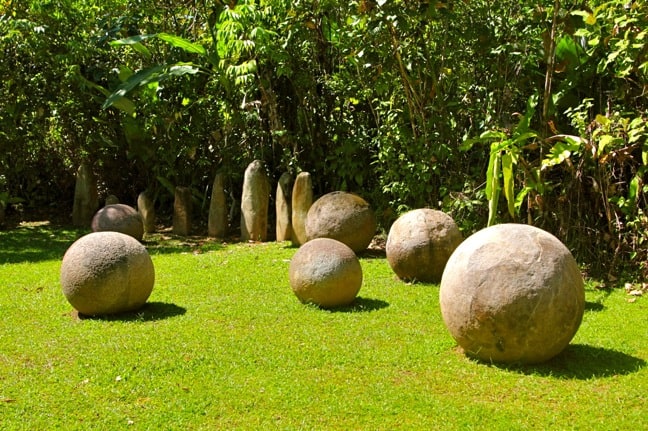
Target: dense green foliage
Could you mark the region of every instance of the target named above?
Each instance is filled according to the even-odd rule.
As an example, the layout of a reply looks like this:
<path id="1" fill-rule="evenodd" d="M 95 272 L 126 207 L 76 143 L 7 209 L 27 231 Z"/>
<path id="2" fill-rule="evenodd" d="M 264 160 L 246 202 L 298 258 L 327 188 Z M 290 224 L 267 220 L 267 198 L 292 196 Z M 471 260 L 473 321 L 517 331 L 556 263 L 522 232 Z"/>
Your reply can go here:
<path id="1" fill-rule="evenodd" d="M 647 46 L 648 6 L 645 1 L 529 2 L 362 0 L 343 3 L 328 1 L 175 1 L 125 0 L 95 1 L 64 0 L 0 1 L 0 49 L 2 53 L 0 93 L 0 194 L 2 205 L 20 198 L 25 209 L 56 203 L 70 208 L 75 168 L 83 160 L 91 161 L 102 183 L 102 194 L 115 193 L 128 203 L 143 189 L 153 190 L 162 208 L 168 208 L 173 185 L 190 186 L 204 209 L 214 172 L 225 171 L 234 209 L 244 169 L 255 158 L 262 159 L 275 180 L 284 172 L 311 171 L 318 195 L 338 188 L 361 193 L 377 210 L 384 229 L 406 209 L 429 206 L 450 212 L 466 233 L 495 222 L 527 221 L 557 234 L 590 269 L 616 272 L 621 264 L 646 273 L 647 216 L 646 179 L 648 160 Z"/>
<path id="2" fill-rule="evenodd" d="M 648 347 L 645 336 L 648 297 L 631 297 L 623 289 L 601 289 L 594 283 L 586 283 L 586 309 L 580 329 L 566 351 L 544 364 L 521 366 L 501 366 L 470 360 L 458 350 L 442 321 L 437 285 L 405 283 L 395 278 L 384 256 L 361 255 L 364 281 L 355 305 L 332 312 L 301 304 L 290 289 L 288 277 L 289 262 L 296 250 L 283 243 L 233 244 L 147 234 L 146 243 L 156 269 L 156 283 L 148 305 L 134 313 L 104 318 L 79 318 L 62 295 L 59 280 L 60 260 L 67 247 L 83 232 L 59 229 L 49 225 L 26 225 L 0 233 L 0 424 L 3 431 L 62 430 L 468 430 L 477 429 L 500 430 L 638 430 L 644 428 L 648 387 Z"/>

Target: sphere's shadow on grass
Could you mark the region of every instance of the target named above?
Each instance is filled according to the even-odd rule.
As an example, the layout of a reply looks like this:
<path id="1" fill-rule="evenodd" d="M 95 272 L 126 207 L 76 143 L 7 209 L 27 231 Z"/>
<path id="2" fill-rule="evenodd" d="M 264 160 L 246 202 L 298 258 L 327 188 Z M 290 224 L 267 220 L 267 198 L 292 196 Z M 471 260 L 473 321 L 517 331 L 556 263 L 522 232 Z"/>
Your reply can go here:
<path id="1" fill-rule="evenodd" d="M 637 372 L 648 364 L 645 360 L 615 350 L 581 344 L 571 344 L 561 353 L 545 363 L 530 365 L 508 365 L 488 364 L 504 369 L 528 375 L 536 375 L 566 379 L 578 379 L 583 380 L 629 374 Z"/>
<path id="2" fill-rule="evenodd" d="M 335 312 L 343 312 L 347 313 L 354 312 L 368 312 L 377 310 L 385 308 L 389 306 L 389 303 L 378 299 L 366 298 L 360 297 L 356 297 L 353 303 L 349 305 L 341 307 L 326 309 L 326 311 Z"/>
<path id="3" fill-rule="evenodd" d="M 162 320 L 182 315 L 186 313 L 186 309 L 177 305 L 171 303 L 157 302 L 149 302 L 136 311 L 111 315 L 97 316 L 88 316 L 77 313 L 79 320 L 125 321 L 126 322 L 134 322 L 138 321 L 145 322 Z"/>
<path id="4" fill-rule="evenodd" d="M 585 304 L 585 308 L 584 306 L 585 311 L 589 311 L 596 312 L 604 310 L 605 306 L 602 304 L 598 302 L 592 302 L 586 301 Z"/>

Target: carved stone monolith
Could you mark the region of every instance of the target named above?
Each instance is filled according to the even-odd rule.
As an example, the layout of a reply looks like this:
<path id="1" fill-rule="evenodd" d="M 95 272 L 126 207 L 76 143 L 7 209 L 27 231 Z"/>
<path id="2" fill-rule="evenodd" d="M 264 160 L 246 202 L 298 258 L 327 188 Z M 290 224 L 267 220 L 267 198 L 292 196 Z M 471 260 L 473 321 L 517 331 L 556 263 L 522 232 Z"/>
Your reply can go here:
<path id="1" fill-rule="evenodd" d="M 300 245 L 307 242 L 306 223 L 308 212 L 313 202 L 313 194 L 312 179 L 310 173 L 306 172 L 302 172 L 297 175 L 293 186 L 291 198 L 292 215 L 291 219 L 292 225 L 292 243 L 295 245 Z"/>
<path id="2" fill-rule="evenodd" d="M 120 203 L 119 199 L 116 195 L 112 194 L 111 194 L 107 196 L 105 200 L 104 206 L 106 206 L 118 204 Z"/>
<path id="3" fill-rule="evenodd" d="M 86 163 L 82 163 L 79 167 L 77 172 L 72 215 L 72 219 L 73 225 L 80 227 L 89 227 L 92 219 L 99 206 L 98 200 L 97 180 L 90 166 Z"/>
<path id="4" fill-rule="evenodd" d="M 265 241 L 267 237 L 270 184 L 262 161 L 256 160 L 249 164 L 245 172 L 243 186 L 241 202 L 241 241 Z"/>
<path id="5" fill-rule="evenodd" d="M 226 236 L 228 229 L 228 210 L 226 200 L 226 195 L 224 185 L 224 173 L 216 173 L 213 183 L 208 218 L 208 236 L 216 238 L 223 238 Z"/>
<path id="6" fill-rule="evenodd" d="M 152 233 L 156 231 L 155 222 L 156 217 L 155 208 L 155 204 L 154 199 L 149 191 L 145 191 L 138 194 L 137 204 L 137 208 L 142 218 L 143 226 L 145 233 Z"/>
<path id="7" fill-rule="evenodd" d="M 290 240 L 292 236 L 291 209 L 291 196 L 292 176 L 286 171 L 279 179 L 276 192 L 276 198 L 275 202 L 276 208 L 276 241 L 280 242 Z"/>
<path id="8" fill-rule="evenodd" d="M 178 186 L 175 190 L 174 203 L 173 228 L 173 233 L 180 236 L 186 236 L 190 235 L 191 231 L 192 205 L 192 200 L 191 190 L 187 187 Z"/>

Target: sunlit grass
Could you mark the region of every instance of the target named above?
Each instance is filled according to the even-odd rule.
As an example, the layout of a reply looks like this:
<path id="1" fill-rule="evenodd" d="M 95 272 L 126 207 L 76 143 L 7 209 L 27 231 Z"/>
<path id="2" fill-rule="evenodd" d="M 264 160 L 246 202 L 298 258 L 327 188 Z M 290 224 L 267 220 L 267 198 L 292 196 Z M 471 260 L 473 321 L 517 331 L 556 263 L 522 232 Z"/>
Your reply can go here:
<path id="1" fill-rule="evenodd" d="M 648 309 L 645 297 L 630 304 L 624 290 L 602 291 L 587 287 L 588 305 L 582 326 L 567 351 L 544 365 L 520 367 L 503 367 L 469 360 L 459 351 L 443 325 L 438 303 L 438 285 L 406 284 L 396 279 L 383 257 L 362 256 L 364 282 L 356 304 L 339 311 L 326 311 L 299 303 L 288 285 L 288 264 L 296 249 L 286 244 L 224 244 L 199 238 L 181 239 L 158 235 L 145 238 L 156 269 L 156 285 L 147 306 L 138 312 L 112 318 L 78 318 L 61 293 L 58 279 L 60 260 L 66 248 L 83 232 L 41 226 L 0 233 L 0 246 L 13 251 L 0 253 L 0 430 L 103 429 L 373 429 L 640 429 L 645 425 L 648 384 Z"/>

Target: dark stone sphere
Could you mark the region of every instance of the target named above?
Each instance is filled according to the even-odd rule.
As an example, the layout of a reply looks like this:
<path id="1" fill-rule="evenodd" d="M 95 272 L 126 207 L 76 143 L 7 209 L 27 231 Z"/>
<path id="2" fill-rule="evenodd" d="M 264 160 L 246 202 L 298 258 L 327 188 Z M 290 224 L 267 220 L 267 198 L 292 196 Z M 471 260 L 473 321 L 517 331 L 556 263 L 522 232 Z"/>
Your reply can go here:
<path id="1" fill-rule="evenodd" d="M 341 191 L 337 191 L 326 194 L 315 201 L 308 211 L 306 222 L 306 232 L 309 240 L 317 238 L 329 238 L 337 240 L 345 244 L 357 253 L 366 249 L 375 235 L 377 224 L 374 212 L 363 198 L 355 194 Z"/>
<path id="2" fill-rule="evenodd" d="M 91 223 L 91 227 L 94 232 L 111 231 L 123 233 L 131 236 L 139 241 L 143 239 L 144 229 L 141 215 L 133 207 L 123 204 L 112 204 L 104 207 L 98 211 L 94 216 Z"/>
<path id="3" fill-rule="evenodd" d="M 452 253 L 462 241 L 462 236 L 453 219 L 448 215 L 441 211 L 430 209 L 417 209 L 408 212 L 399 217 L 391 226 L 386 243 L 386 257 L 392 269 L 401 279 L 411 281 L 434 282 L 440 282 L 447 261 Z"/>

